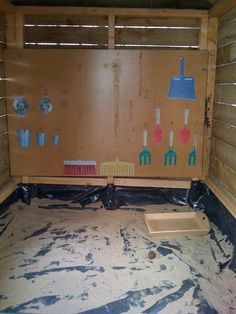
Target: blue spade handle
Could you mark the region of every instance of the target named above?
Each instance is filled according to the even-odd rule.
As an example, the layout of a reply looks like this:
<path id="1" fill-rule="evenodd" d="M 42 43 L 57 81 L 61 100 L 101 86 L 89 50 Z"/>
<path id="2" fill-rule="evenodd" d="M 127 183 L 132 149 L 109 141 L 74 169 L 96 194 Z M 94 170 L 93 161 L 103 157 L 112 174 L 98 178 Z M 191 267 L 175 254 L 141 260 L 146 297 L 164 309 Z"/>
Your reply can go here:
<path id="1" fill-rule="evenodd" d="M 184 77 L 184 58 L 185 57 L 181 56 L 180 61 L 180 78 L 183 79 Z"/>

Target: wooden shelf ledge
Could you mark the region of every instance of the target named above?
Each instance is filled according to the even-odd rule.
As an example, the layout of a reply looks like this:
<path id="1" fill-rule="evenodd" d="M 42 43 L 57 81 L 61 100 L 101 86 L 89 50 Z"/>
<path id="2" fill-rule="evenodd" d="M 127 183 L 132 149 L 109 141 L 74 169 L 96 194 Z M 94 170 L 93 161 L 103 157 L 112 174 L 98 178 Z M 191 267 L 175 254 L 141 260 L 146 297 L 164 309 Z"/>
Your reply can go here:
<path id="1" fill-rule="evenodd" d="M 119 178 L 107 177 L 109 178 L 103 177 L 50 177 L 28 176 L 23 176 L 21 182 L 27 184 L 57 184 L 61 185 L 65 184 L 70 185 L 87 185 L 87 186 L 91 185 L 104 186 L 108 184 L 112 184 L 122 186 L 148 187 L 171 188 L 184 188 L 189 189 L 191 185 L 191 181 L 189 180 L 178 179 L 178 180 L 169 179 L 137 178 Z"/>
<path id="2" fill-rule="evenodd" d="M 212 177 L 207 177 L 206 182 L 206 183 L 210 189 L 217 197 L 229 211 L 236 219 L 236 196 L 225 188 L 222 184 L 220 184 L 216 178 Z"/>
<path id="3" fill-rule="evenodd" d="M 5 185 L 0 189 L 0 204 L 10 195 L 14 192 L 17 187 L 17 185 L 20 181 L 19 178 L 14 178 L 14 177 L 10 179 L 9 179 Z"/>

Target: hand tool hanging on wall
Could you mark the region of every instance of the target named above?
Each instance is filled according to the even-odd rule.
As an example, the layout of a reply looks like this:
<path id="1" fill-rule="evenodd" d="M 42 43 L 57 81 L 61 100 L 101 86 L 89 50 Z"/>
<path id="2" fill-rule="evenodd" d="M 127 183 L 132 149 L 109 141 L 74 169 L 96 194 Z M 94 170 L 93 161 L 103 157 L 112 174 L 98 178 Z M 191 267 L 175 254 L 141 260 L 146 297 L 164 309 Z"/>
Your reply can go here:
<path id="1" fill-rule="evenodd" d="M 139 157 L 139 164 L 140 166 L 145 165 L 143 166 L 150 165 L 151 165 L 151 154 L 147 149 L 147 135 L 148 135 L 146 127 L 146 125 L 143 131 L 143 150 L 140 152 Z"/>
<path id="2" fill-rule="evenodd" d="M 196 159 L 197 155 L 196 148 L 196 135 L 194 135 L 194 146 L 193 150 L 189 153 L 188 160 L 188 165 L 191 166 L 195 166 L 196 164 Z"/>
<path id="3" fill-rule="evenodd" d="M 155 109 L 156 125 L 153 132 L 153 140 L 155 144 L 160 144 L 162 142 L 163 138 L 163 133 L 164 133 L 162 128 L 160 126 L 160 107 L 158 107 Z"/>
<path id="4" fill-rule="evenodd" d="M 189 100 L 194 100 L 196 99 L 195 95 L 194 84 L 194 77 L 186 76 L 184 76 L 184 58 L 185 57 L 181 56 L 180 61 L 180 76 L 175 76 L 171 78 L 170 83 L 168 95 L 168 98 L 176 99 Z"/>
<path id="5" fill-rule="evenodd" d="M 103 176 L 134 176 L 135 174 L 135 167 L 134 163 L 124 162 L 122 162 L 118 160 L 115 161 L 107 162 L 100 163 L 100 175 Z"/>
<path id="6" fill-rule="evenodd" d="M 186 127 L 188 127 L 188 123 L 189 109 L 188 107 L 185 107 L 184 112 L 184 125 L 180 132 L 180 140 L 182 144 L 187 144 L 190 138 L 190 130 Z"/>
<path id="7" fill-rule="evenodd" d="M 26 129 L 19 129 L 21 130 L 17 130 L 17 134 L 19 146 L 22 148 L 28 148 L 30 146 L 31 134 L 32 132 L 30 130 Z"/>
<path id="8" fill-rule="evenodd" d="M 17 114 L 22 116 L 26 115 L 29 111 L 29 106 L 24 97 L 22 96 L 18 96 L 20 97 L 15 98 L 13 102 L 13 107 L 15 111 Z"/>
<path id="9" fill-rule="evenodd" d="M 64 174 L 67 175 L 96 175 L 96 161 L 90 160 L 64 160 Z"/>
<path id="10" fill-rule="evenodd" d="M 45 114 L 47 114 L 51 112 L 53 108 L 52 101 L 48 98 L 50 97 L 45 96 L 41 98 L 39 102 L 39 107 L 42 113 L 43 112 Z"/>
<path id="11" fill-rule="evenodd" d="M 167 152 L 165 153 L 164 160 L 164 166 L 168 166 L 166 165 L 172 166 L 172 165 L 176 166 L 177 162 L 177 155 L 175 151 L 173 149 L 174 132 L 173 130 L 170 130 L 169 137 L 169 148 Z"/>

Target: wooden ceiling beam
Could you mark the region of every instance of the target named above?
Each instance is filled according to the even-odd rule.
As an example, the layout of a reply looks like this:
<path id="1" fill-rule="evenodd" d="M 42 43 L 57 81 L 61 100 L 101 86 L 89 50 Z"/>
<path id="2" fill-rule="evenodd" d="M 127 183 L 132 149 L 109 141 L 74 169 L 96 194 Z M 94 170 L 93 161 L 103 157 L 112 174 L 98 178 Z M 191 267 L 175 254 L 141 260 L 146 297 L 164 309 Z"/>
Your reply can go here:
<path id="1" fill-rule="evenodd" d="M 216 3 L 216 5 L 211 8 L 209 12 L 209 16 L 211 17 L 215 17 L 219 18 L 220 17 L 224 14 L 228 12 L 230 10 L 235 6 L 236 6 L 236 0 L 220 0 L 220 1 Z"/>
<path id="2" fill-rule="evenodd" d="M 59 15 L 105 15 L 128 16 L 161 17 L 171 17 L 194 18 L 200 18 L 208 16 L 208 10 L 177 9 L 154 9 L 132 8 L 108 8 L 86 7 L 51 7 L 41 6 L 43 7 L 37 6 L 18 6 L 16 8 L 17 12 L 21 12 L 23 14 L 42 15 L 46 14 Z"/>
<path id="3" fill-rule="evenodd" d="M 10 0 L 1 0 L 0 3 L 0 12 L 5 13 L 10 12 L 14 12 L 16 9 L 16 7 L 10 3 Z"/>

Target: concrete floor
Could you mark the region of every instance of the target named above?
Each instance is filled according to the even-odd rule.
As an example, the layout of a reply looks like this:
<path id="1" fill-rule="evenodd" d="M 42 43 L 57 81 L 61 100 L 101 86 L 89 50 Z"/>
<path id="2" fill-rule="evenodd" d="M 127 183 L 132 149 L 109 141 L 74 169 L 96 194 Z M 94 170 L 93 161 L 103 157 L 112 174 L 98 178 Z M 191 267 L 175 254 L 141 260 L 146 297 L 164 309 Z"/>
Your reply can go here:
<path id="1" fill-rule="evenodd" d="M 114 211 L 110 211 L 100 208 L 82 210 L 62 209 L 41 209 L 38 205 L 48 205 L 51 201 L 34 199 L 29 207 L 21 203 L 14 203 L 0 218 L 0 313 L 68 313 L 97 313 L 102 314 L 137 313 L 164 313 L 168 314 L 187 313 L 236 313 L 236 275 L 226 267 L 222 270 L 221 266 L 231 258 L 233 247 L 215 226 L 211 224 L 211 232 L 206 236 L 198 238 L 165 239 L 159 240 L 149 237 L 143 217 L 144 211 L 140 208 L 125 208 Z M 145 212 L 154 212 L 179 210 L 179 207 L 172 205 L 156 205 L 148 208 Z M 152 261 L 147 256 L 150 250 L 156 251 L 157 255 Z M 189 210 L 181 206 L 180 210 Z"/>

